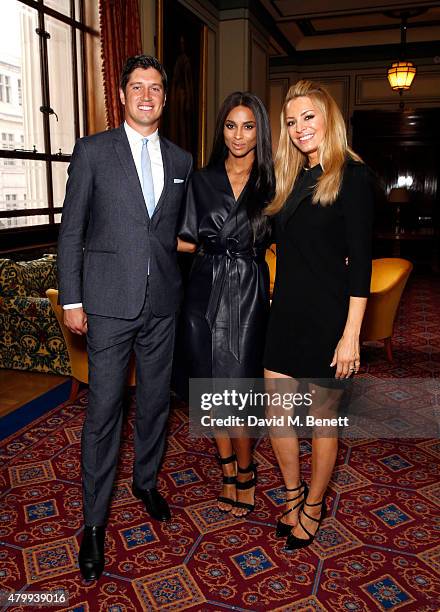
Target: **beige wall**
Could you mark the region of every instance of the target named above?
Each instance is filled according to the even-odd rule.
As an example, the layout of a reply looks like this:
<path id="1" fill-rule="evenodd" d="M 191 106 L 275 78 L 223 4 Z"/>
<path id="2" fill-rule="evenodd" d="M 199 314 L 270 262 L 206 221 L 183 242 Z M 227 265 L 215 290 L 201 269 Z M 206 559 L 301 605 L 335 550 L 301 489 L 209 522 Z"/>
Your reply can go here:
<path id="1" fill-rule="evenodd" d="M 234 91 L 242 90 L 247 90 L 249 86 L 249 24 L 247 19 L 235 19 L 233 20 L 224 20 L 220 22 L 219 33 L 219 97 L 218 104 L 219 106 L 227 95 Z"/>
<path id="2" fill-rule="evenodd" d="M 226 96 L 235 90 L 246 91 L 251 91 L 257 95 L 267 104 L 269 97 L 268 76 L 269 48 L 268 35 L 260 25 L 255 23 L 248 11 L 239 10 L 235 11 L 227 11 L 220 15 L 219 66 L 219 105 Z"/>
<path id="3" fill-rule="evenodd" d="M 249 90 L 260 97 L 267 106 L 269 98 L 269 85 L 268 87 L 269 66 L 268 38 L 252 25 L 250 29 L 250 36 L 249 40 L 250 50 L 249 58 L 250 64 L 250 77 Z"/>

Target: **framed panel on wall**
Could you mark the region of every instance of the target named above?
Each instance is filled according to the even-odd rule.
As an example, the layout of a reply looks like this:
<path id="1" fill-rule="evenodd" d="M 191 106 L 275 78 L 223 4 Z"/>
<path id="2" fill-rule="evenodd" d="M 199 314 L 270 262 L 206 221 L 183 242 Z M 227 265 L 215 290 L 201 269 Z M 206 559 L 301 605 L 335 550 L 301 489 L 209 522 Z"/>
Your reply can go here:
<path id="1" fill-rule="evenodd" d="M 188 9 L 174 0 L 157 0 L 157 54 L 164 66 L 168 76 L 168 94 L 161 127 L 161 133 L 173 142 L 192 154 L 196 166 L 201 168 L 206 162 L 206 96 L 207 26 Z"/>
<path id="2" fill-rule="evenodd" d="M 286 77 L 282 77 L 269 80 L 269 115 L 272 133 L 272 146 L 274 155 L 275 155 L 278 145 L 280 133 L 280 118 L 281 112 L 287 92 L 289 88 L 289 79 Z"/>

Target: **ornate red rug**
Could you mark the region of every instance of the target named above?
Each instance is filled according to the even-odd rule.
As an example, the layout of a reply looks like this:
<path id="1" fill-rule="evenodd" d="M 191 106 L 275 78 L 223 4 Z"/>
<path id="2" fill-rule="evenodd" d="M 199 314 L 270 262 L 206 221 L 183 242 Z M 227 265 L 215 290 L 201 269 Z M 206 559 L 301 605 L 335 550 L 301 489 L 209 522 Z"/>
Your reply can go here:
<path id="1" fill-rule="evenodd" d="M 75 402 L 62 404 L 3 441 L 0 447 L 0 585 L 5 597 L 22 595 L 28 605 L 32 593 L 54 594 L 58 589 L 68 593 L 68 601 L 58 602 L 54 609 L 75 612 L 153 610 L 226 610 L 334 612 L 386 611 L 437 612 L 440 608 L 440 514 L 440 440 L 348 440 L 341 442 L 337 464 L 329 489 L 328 516 L 311 548 L 289 554 L 274 536 L 274 527 L 285 497 L 282 480 L 268 439 L 261 440 L 256 451 L 259 474 L 256 509 L 245 521 L 217 512 L 215 501 L 221 476 L 211 440 L 189 438 L 186 408 L 175 400 L 169 423 L 168 446 L 158 486 L 171 504 L 173 519 L 170 523 L 157 523 L 146 515 L 143 505 L 131 495 L 133 409 L 128 413 L 107 534 L 105 573 L 97 584 L 88 585 L 82 581 L 76 564 L 82 525 L 80 474 L 80 436 L 87 396 L 85 390 Z M 395 332 L 395 361 L 389 365 L 379 344 L 364 351 L 365 376 L 403 378 L 409 376 L 437 378 L 440 368 L 440 283 L 416 278 L 410 285 L 401 306 Z M 308 440 L 301 441 L 302 469 L 307 480 L 310 474 L 311 446 Z M 38 609 L 14 603 L 7 610 Z"/>

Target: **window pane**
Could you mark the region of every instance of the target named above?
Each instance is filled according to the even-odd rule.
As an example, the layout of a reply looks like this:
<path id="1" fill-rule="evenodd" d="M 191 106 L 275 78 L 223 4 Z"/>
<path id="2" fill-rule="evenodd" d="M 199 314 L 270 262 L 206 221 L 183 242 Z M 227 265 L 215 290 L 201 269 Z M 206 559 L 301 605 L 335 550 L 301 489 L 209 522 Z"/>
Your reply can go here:
<path id="1" fill-rule="evenodd" d="M 18 160 L 6 160 L 2 159 L 0 165 L 0 218 L 1 216 L 1 211 L 20 210 L 26 210 L 38 208 L 46 208 L 48 205 L 47 198 L 46 175 L 46 164 L 42 161 Z M 39 222 L 34 220 L 27 222 L 25 218 L 16 219 L 18 225 L 32 225 Z M 0 219 L 2 228 L 12 226 L 3 224 L 8 220 L 4 219 Z M 3 165 L 7 161 L 14 161 L 16 165 Z"/>
<path id="2" fill-rule="evenodd" d="M 65 15 L 70 16 L 70 0 L 44 0 L 44 4 L 49 7 Z"/>
<path id="3" fill-rule="evenodd" d="M 51 149 L 53 153 L 58 153 L 60 148 L 63 153 L 68 154 L 72 152 L 75 140 L 74 121 L 74 97 L 78 92 L 73 92 L 72 73 L 71 28 L 67 25 L 50 17 L 46 17 L 46 30 L 51 34 L 48 43 L 49 78 L 50 92 L 50 105 L 58 117 L 58 122 L 54 114 L 50 116 Z"/>
<path id="4" fill-rule="evenodd" d="M 59 224 L 60 222 L 61 224 L 61 217 L 62 217 L 61 213 L 57 213 L 56 215 L 55 213 L 55 223 Z"/>
<path id="5" fill-rule="evenodd" d="M 63 205 L 65 194 L 65 190 L 67 179 L 67 171 L 69 164 L 62 162 L 56 162 L 52 164 L 53 190 L 54 207 L 59 207 Z"/>
<path id="6" fill-rule="evenodd" d="M 39 41 L 35 30 L 38 26 L 37 11 L 15 0 L 1 0 L 2 19 L 0 21 L 0 78 L 0 125 L 0 133 L 13 133 L 14 148 L 33 150 L 34 144 L 39 152 L 44 152 L 44 144 L 42 116 L 39 109 L 42 104 L 39 52 Z"/>
<path id="7" fill-rule="evenodd" d="M 81 0 L 75 0 L 75 19 L 76 21 L 80 21 L 81 13 Z"/>
<path id="8" fill-rule="evenodd" d="M 0 213 L 0 230 L 4 229 L 24 227 L 28 226 L 45 225 L 49 224 L 49 215 L 38 215 L 26 217 L 6 218 L 2 218 Z"/>

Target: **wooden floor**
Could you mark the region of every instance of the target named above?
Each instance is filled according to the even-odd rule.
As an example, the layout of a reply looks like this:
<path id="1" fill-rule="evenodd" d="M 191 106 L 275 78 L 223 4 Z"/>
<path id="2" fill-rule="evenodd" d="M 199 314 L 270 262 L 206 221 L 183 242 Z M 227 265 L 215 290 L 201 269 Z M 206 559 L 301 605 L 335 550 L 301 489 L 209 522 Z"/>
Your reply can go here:
<path id="1" fill-rule="evenodd" d="M 13 370 L 0 369 L 0 417 L 2 417 L 69 379 L 69 377 L 57 375 Z"/>

